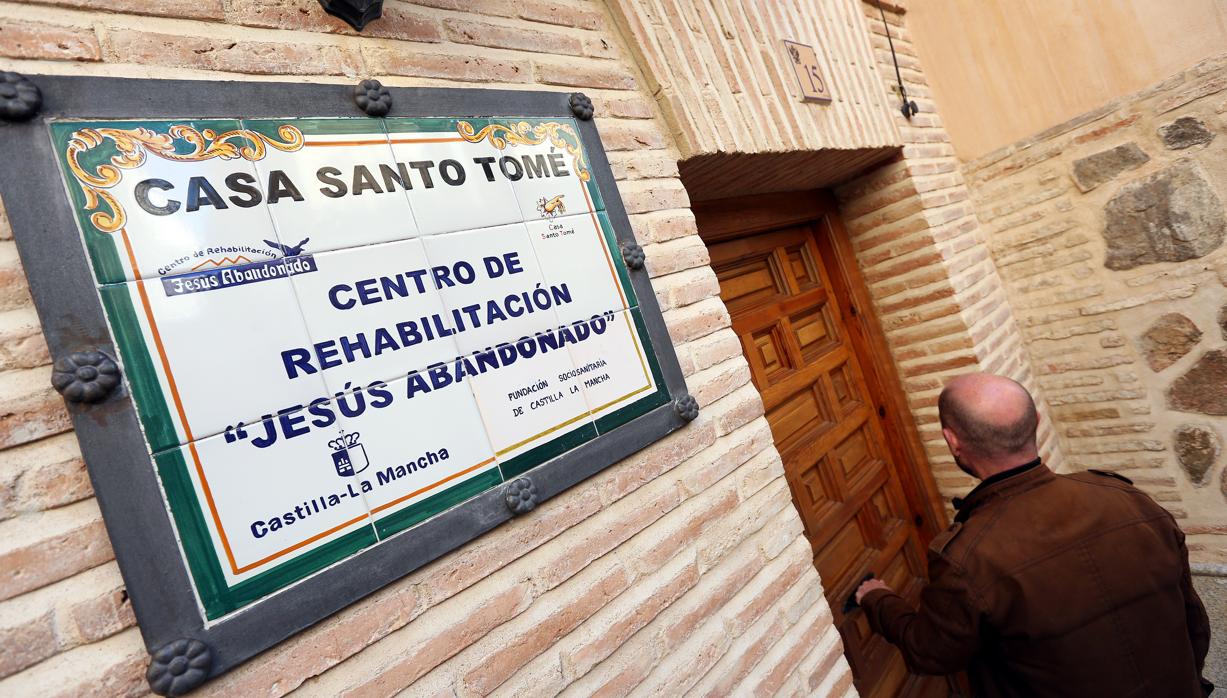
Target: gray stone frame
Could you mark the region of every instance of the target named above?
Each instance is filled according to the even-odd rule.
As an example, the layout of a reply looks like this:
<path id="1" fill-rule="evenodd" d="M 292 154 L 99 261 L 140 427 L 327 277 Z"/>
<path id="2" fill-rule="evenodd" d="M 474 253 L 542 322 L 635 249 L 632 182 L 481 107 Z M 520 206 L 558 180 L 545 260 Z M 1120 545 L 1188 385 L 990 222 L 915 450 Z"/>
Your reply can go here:
<path id="1" fill-rule="evenodd" d="M 102 514 L 146 645 L 154 659 L 148 677 L 157 692 L 176 696 L 229 669 L 514 517 L 510 494 L 517 498 L 528 483 L 512 480 L 414 527 L 417 535 L 394 537 L 205 627 L 126 382 L 100 403 L 67 403 Z M 91 77 L 28 76 L 42 93 L 42 109 L 25 123 L 0 123 L 0 188 L 51 355 L 56 359 L 93 347 L 114 356 L 118 353 L 104 316 L 44 118 L 264 118 L 361 116 L 351 86 L 255 82 L 187 81 Z M 696 414 L 644 266 L 631 263 L 628 269 L 671 401 L 526 473 L 540 503 L 684 426 Z M 594 121 L 584 118 L 584 99 L 567 93 L 443 88 L 390 88 L 393 117 L 484 116 L 577 117 L 581 138 L 624 256 L 633 257 L 639 253 Z"/>

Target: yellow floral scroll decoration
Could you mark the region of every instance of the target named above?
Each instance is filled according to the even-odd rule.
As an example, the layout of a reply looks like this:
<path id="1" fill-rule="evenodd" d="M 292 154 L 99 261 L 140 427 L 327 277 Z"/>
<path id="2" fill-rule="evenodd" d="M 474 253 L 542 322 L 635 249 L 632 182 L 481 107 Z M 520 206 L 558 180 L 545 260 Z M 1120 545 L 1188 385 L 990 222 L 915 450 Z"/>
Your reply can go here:
<path id="1" fill-rule="evenodd" d="M 469 121 L 460 121 L 457 125 L 457 131 L 468 142 L 477 143 L 487 139 L 497 150 L 503 150 L 509 145 L 537 145 L 548 139 L 553 146 L 563 149 L 573 157 L 573 168 L 581 181 L 586 182 L 590 180 L 591 175 L 586 165 L 578 136 L 570 125 L 557 122 L 547 122 L 533 125 L 525 121 L 515 122 L 508 125 L 495 123 L 488 125 L 477 131 Z"/>
<path id="2" fill-rule="evenodd" d="M 240 129 L 219 133 L 211 129 L 198 130 L 186 124 L 170 126 L 167 133 L 159 133 L 146 128 L 125 129 L 107 128 L 85 128 L 74 132 L 67 145 L 66 156 L 69 168 L 82 186 L 87 210 L 95 211 L 89 219 L 99 231 L 110 233 L 120 230 L 126 224 L 126 213 L 109 189 L 120 182 L 123 170 L 133 169 L 143 164 L 150 153 L 167 160 L 179 162 L 196 162 L 219 158 L 225 160 L 242 159 L 253 161 L 263 159 L 269 146 L 282 152 L 294 152 L 304 147 L 303 132 L 291 125 L 281 125 L 277 131 L 278 141 L 256 131 Z M 119 153 L 90 173 L 78 162 L 81 155 L 101 145 L 109 138 L 114 144 Z M 191 150 L 180 153 L 175 145 L 177 139 L 191 146 Z M 101 203 L 105 203 L 111 211 L 98 210 Z"/>

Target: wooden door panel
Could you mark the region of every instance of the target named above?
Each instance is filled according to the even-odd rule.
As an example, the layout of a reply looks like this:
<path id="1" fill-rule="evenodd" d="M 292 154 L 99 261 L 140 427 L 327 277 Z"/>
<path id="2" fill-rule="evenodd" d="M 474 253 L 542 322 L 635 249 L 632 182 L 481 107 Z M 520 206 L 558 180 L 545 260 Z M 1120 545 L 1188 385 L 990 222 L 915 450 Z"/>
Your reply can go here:
<path id="1" fill-rule="evenodd" d="M 782 461 L 794 503 L 798 511 L 860 691 L 867 696 L 896 696 L 923 690 L 929 683 L 908 674 L 898 651 L 871 633 L 863 613 L 842 611 L 843 602 L 871 569 L 907 597 L 916 598 L 925 578 L 923 544 L 905 487 L 916 481 L 914 477 L 901 477 L 898 450 L 886 441 L 880 385 L 870 383 L 863 368 L 865 362 L 890 361 L 886 356 L 870 356 L 861 330 L 849 324 L 861 321 L 847 315 L 848 300 L 835 294 L 847 292 L 847 261 L 832 258 L 838 247 L 822 237 L 833 229 L 822 220 L 804 225 L 788 225 L 736 238 L 723 228 L 720 242 L 710 245 L 711 258 L 735 333 L 739 336 Z"/>

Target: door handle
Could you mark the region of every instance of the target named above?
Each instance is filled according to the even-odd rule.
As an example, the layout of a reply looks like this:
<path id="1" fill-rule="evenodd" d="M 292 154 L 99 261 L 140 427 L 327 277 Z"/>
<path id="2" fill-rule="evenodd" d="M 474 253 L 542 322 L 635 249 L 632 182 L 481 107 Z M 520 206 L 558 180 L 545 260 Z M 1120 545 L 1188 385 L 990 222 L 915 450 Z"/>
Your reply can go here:
<path id="1" fill-rule="evenodd" d="M 874 578 L 875 574 L 871 571 L 858 583 L 846 600 L 843 606 L 842 611 L 845 615 L 860 607 L 856 600 L 856 589 L 866 581 Z"/>

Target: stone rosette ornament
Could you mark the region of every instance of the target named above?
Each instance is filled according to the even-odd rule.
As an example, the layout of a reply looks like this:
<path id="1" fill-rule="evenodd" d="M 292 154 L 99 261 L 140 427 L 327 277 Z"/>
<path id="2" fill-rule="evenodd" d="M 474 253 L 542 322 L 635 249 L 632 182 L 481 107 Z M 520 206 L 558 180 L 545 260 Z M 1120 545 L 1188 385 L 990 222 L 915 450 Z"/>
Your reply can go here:
<path id="1" fill-rule="evenodd" d="M 632 270 L 638 270 L 643 268 L 646 260 L 646 256 L 643 249 L 640 245 L 633 243 L 625 243 L 621 248 L 622 255 L 627 267 Z"/>
<path id="2" fill-rule="evenodd" d="M 684 420 L 688 422 L 692 421 L 697 418 L 699 411 L 699 406 L 697 400 L 688 393 L 674 400 L 674 408 L 677 414 Z"/>
<path id="3" fill-rule="evenodd" d="M 103 401 L 120 385 L 120 371 L 116 362 L 104 353 L 99 351 L 80 351 L 61 358 L 54 363 L 51 381 L 56 390 L 70 403 L 95 403 Z"/>
<path id="4" fill-rule="evenodd" d="M 505 502 L 509 510 L 514 514 L 518 515 L 527 513 L 533 510 L 536 506 L 538 494 L 535 484 L 529 478 L 518 478 L 510 483 L 505 492 Z"/>
<path id="5" fill-rule="evenodd" d="M 163 696 L 181 696 L 196 688 L 208 677 L 213 661 L 212 651 L 205 643 L 195 639 L 179 639 L 165 645 L 153 653 L 146 677 L 153 692 Z"/>
<path id="6" fill-rule="evenodd" d="M 577 92 L 571 94 L 569 100 L 569 105 L 572 112 L 578 119 L 587 121 L 592 119 L 594 112 L 594 107 L 591 99 L 582 93 Z"/>
<path id="7" fill-rule="evenodd" d="M 353 88 L 353 96 L 355 104 L 369 116 L 374 117 L 384 117 L 390 112 L 392 105 L 392 99 L 390 91 L 377 80 L 369 79 L 362 81 Z"/>
<path id="8" fill-rule="evenodd" d="M 42 105 L 42 99 L 41 92 L 37 86 L 27 78 L 17 73 L 9 71 L 0 71 L 0 118 L 7 121 L 15 122 L 28 120 L 38 112 Z"/>

